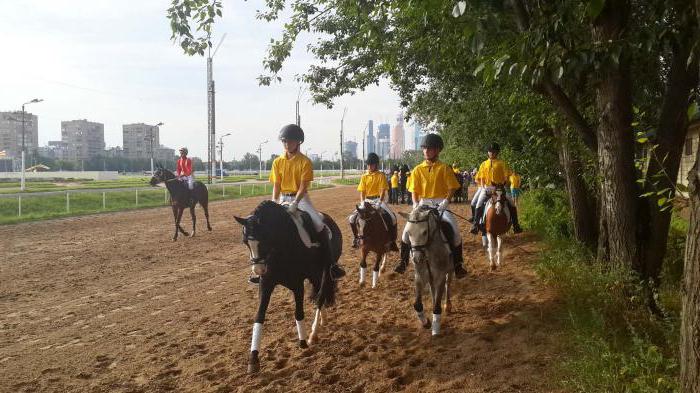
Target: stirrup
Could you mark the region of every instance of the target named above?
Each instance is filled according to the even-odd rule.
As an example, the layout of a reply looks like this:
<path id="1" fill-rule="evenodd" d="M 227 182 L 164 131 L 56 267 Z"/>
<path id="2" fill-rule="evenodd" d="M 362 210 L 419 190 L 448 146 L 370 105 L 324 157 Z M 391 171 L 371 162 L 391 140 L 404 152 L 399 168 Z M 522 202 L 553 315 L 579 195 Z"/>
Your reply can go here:
<path id="1" fill-rule="evenodd" d="M 252 284 L 258 285 L 260 282 L 260 276 L 256 276 L 250 275 L 248 281 L 251 285 Z"/>

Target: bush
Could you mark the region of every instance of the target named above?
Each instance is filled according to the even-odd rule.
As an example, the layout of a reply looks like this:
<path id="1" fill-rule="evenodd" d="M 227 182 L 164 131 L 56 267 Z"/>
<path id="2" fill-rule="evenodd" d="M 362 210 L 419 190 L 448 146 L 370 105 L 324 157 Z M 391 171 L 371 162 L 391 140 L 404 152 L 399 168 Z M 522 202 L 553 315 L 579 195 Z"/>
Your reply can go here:
<path id="1" fill-rule="evenodd" d="M 573 233 L 572 221 L 567 198 L 564 191 L 548 189 L 534 189 L 523 194 L 519 201 L 520 219 L 524 227 L 528 228 L 548 239 L 562 240 L 571 238 Z"/>

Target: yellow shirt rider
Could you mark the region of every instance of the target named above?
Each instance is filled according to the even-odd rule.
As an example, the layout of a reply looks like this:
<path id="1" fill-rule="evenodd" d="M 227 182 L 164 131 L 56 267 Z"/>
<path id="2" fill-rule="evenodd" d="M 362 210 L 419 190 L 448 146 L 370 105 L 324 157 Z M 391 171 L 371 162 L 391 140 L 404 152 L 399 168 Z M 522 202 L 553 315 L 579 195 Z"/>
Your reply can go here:
<path id="1" fill-rule="evenodd" d="M 495 185 L 502 185 L 506 186 L 512 173 L 506 162 L 497 158 L 500 151 L 500 146 L 496 143 L 492 143 L 489 147 L 487 153 L 489 158 L 481 163 L 476 177 L 477 183 L 481 185 L 474 198 L 476 202 L 474 203 L 475 209 L 473 226 L 470 232 L 477 235 L 480 229 L 484 235 L 483 220 L 485 204 L 495 189 Z M 522 232 L 518 219 L 517 210 L 513 203 L 507 197 L 509 209 L 514 232 L 518 233 Z"/>
<path id="2" fill-rule="evenodd" d="M 388 186 L 385 174 L 378 170 L 379 158 L 377 154 L 373 153 L 369 153 L 366 160 L 368 168 L 367 172 L 362 175 L 357 189 L 360 193 L 360 204 L 367 202 L 375 206 L 384 210 L 384 216 L 389 216 L 385 220 L 390 233 L 390 240 L 389 251 L 398 251 L 395 241 L 397 236 L 397 231 L 396 227 L 397 223 L 395 214 L 386 204 L 384 201 L 388 190 Z M 349 220 L 354 237 L 352 247 L 356 249 L 359 245 L 358 232 L 356 221 L 357 217 L 357 210 L 350 215 Z"/>
<path id="3" fill-rule="evenodd" d="M 421 144 L 425 160 L 411 171 L 409 190 L 412 194 L 414 209 L 421 205 L 437 206 L 442 221 L 449 224 L 453 232 L 451 248 L 456 278 L 466 277 L 467 271 L 463 268 L 462 241 L 459 227 L 454 216 L 448 209 L 450 199 L 459 186 L 451 167 L 439 160 L 439 155 L 444 146 L 442 138 L 436 134 L 428 134 L 423 139 Z M 398 273 L 403 273 L 407 265 L 411 248 L 408 233 L 404 230 L 401 245 L 401 261 L 395 270 Z"/>
<path id="4" fill-rule="evenodd" d="M 291 215 L 298 209 L 308 213 L 318 234 L 316 237 L 319 242 L 323 258 L 329 259 L 332 265 L 331 274 L 335 280 L 342 277 L 346 274 L 333 260 L 330 249 L 329 231 L 326 227 L 321 216 L 312 204 L 307 191 L 313 178 L 313 169 L 311 160 L 299 151 L 300 146 L 304 141 L 304 132 L 300 127 L 294 124 L 290 124 L 283 127 L 279 134 L 279 140 L 282 142 L 285 152 L 274 160 L 270 171 L 269 180 L 273 185 L 272 199 L 281 204 L 288 204 L 288 210 Z M 258 277 L 253 277 L 250 281 L 254 281 Z"/>

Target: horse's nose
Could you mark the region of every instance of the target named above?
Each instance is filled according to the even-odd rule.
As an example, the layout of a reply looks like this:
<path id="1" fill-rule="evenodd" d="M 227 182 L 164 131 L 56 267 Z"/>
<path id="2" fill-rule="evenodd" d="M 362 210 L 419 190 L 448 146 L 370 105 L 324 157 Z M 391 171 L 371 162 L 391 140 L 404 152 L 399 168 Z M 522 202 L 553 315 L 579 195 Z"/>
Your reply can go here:
<path id="1" fill-rule="evenodd" d="M 267 267 L 265 264 L 254 264 L 253 266 L 253 270 L 256 275 L 263 275 L 266 273 Z"/>

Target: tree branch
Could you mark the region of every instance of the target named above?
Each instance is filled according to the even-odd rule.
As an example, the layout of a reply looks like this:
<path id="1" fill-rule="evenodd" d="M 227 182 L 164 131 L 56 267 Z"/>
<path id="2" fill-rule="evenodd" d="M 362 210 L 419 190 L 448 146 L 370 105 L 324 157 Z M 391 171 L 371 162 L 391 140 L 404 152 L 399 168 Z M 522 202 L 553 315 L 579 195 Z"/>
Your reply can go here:
<path id="1" fill-rule="evenodd" d="M 574 127 L 580 134 L 585 145 L 595 153 L 597 150 L 597 139 L 593 129 L 581 114 L 570 99 L 559 85 L 547 78 L 542 79 L 542 87 L 551 100 L 560 110 L 565 117 L 571 122 Z"/>

